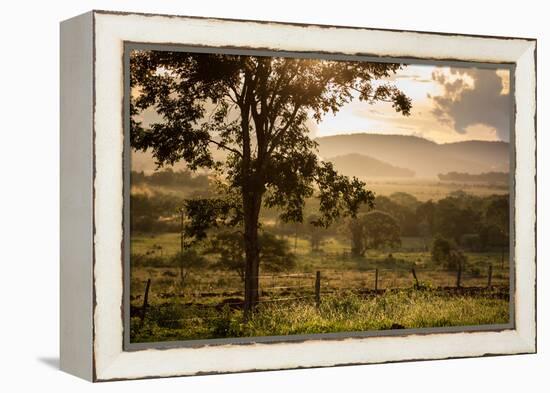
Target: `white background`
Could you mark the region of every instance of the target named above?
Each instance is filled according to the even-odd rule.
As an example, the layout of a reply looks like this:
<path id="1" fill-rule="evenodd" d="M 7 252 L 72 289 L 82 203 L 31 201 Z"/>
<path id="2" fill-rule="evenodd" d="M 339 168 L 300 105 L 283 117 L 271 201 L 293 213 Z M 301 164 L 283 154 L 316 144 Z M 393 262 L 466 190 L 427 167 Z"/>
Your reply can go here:
<path id="1" fill-rule="evenodd" d="M 0 283 L 0 389 L 5 392 L 44 388 L 49 391 L 147 391 L 165 389 L 192 392 L 282 392 L 307 391 L 352 393 L 358 391 L 401 392 L 536 392 L 550 390 L 550 343 L 545 333 L 548 328 L 548 283 L 545 263 L 548 256 L 549 222 L 545 195 L 550 192 L 546 168 L 549 164 L 544 108 L 548 109 L 548 78 L 544 71 L 550 67 L 548 13 L 542 1 L 409 1 L 283 1 L 175 1 L 165 0 L 36 2 L 20 0 L 5 3 L 1 13 L 0 86 L 0 260 L 2 264 Z M 357 26 L 495 35 L 533 37 L 538 39 L 538 180 L 539 184 L 538 213 L 538 331 L 539 354 L 532 355 L 301 370 L 109 383 L 93 385 L 58 371 L 59 177 L 58 90 L 59 22 L 92 9 L 100 9 Z"/>

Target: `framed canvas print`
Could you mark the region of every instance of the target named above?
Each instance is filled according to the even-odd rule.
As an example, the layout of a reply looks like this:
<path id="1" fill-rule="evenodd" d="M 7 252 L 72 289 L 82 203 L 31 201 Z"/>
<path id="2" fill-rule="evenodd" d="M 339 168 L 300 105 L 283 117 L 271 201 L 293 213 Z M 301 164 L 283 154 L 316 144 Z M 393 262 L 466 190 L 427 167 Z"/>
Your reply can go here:
<path id="1" fill-rule="evenodd" d="M 481 36 L 93 11 L 61 23 L 61 369 L 92 381 L 112 380 L 528 353 L 536 352 L 536 100 L 536 41 L 532 39 Z"/>

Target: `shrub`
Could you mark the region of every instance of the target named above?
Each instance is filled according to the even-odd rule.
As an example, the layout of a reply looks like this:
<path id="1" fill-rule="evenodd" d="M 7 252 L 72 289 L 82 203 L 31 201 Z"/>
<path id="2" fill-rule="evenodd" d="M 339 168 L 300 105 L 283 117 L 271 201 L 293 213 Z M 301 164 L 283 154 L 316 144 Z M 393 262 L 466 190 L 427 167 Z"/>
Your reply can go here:
<path id="1" fill-rule="evenodd" d="M 444 265 L 446 269 L 453 270 L 457 270 L 460 265 L 464 267 L 467 261 L 467 257 L 459 250 L 455 246 L 452 242 L 444 238 L 438 236 L 434 240 L 432 247 L 431 256 L 433 262 Z"/>
<path id="2" fill-rule="evenodd" d="M 464 268 L 466 264 L 467 260 L 467 258 L 461 251 L 457 250 L 451 250 L 450 254 L 447 260 L 446 265 L 447 269 L 452 270 L 456 270 L 461 266 Z"/>
<path id="3" fill-rule="evenodd" d="M 452 249 L 452 245 L 450 241 L 437 235 L 433 242 L 431 253 L 431 257 L 433 262 L 439 263 L 443 263 L 447 261 L 450 255 L 451 249 Z"/>
<path id="4" fill-rule="evenodd" d="M 213 319 L 211 323 L 211 331 L 214 337 L 238 337 L 242 335 L 240 327 L 240 314 L 236 315 L 231 312 L 229 305 L 226 304 L 220 312 L 218 317 Z"/>
<path id="5" fill-rule="evenodd" d="M 182 327 L 185 314 L 183 308 L 179 304 L 175 303 L 168 303 L 159 306 L 153 307 L 148 307 L 146 319 L 160 327 L 175 329 Z"/>
<path id="6" fill-rule="evenodd" d="M 472 266 L 469 268 L 469 272 L 472 276 L 477 277 L 481 277 L 482 273 L 480 268 L 476 266 Z"/>
<path id="7" fill-rule="evenodd" d="M 466 248 L 472 251 L 480 251 L 482 248 L 481 239 L 479 235 L 480 234 L 466 234 L 461 237 L 461 244 Z"/>

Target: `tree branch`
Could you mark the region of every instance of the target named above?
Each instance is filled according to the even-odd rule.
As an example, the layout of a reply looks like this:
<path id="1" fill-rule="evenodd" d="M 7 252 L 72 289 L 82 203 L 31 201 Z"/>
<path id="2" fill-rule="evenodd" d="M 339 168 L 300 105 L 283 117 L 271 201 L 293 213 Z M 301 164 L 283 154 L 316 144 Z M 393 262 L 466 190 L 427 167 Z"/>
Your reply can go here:
<path id="1" fill-rule="evenodd" d="M 301 106 L 300 104 L 296 104 L 292 114 L 291 115 L 291 116 L 283 128 L 282 128 L 276 133 L 272 139 L 272 141 L 271 145 L 268 150 L 268 153 L 271 153 L 276 147 L 278 143 L 280 138 L 288 129 L 293 122 L 294 121 L 299 109 Z"/>
<path id="2" fill-rule="evenodd" d="M 272 109 L 275 98 L 278 92 L 285 75 L 286 71 L 289 67 L 290 61 L 287 60 L 283 66 L 280 72 L 280 75 L 275 84 L 274 88 L 269 101 L 268 108 L 270 110 Z M 294 77 L 295 73 L 294 75 L 291 77 Z"/>
<path id="3" fill-rule="evenodd" d="M 391 99 L 385 99 L 377 98 L 377 101 L 391 103 L 394 101 Z M 373 100 L 375 96 L 374 94 L 372 95 L 367 95 L 365 96 L 366 100 Z M 351 89 L 362 94 L 363 94 L 363 91 L 352 86 L 350 86 Z"/>
<path id="4" fill-rule="evenodd" d="M 209 139 L 208 142 L 214 144 L 220 148 L 223 149 L 230 151 L 238 155 L 242 158 L 243 156 L 242 152 L 241 152 L 236 149 L 230 147 L 222 143 L 216 141 L 212 139 Z"/>
<path id="5" fill-rule="evenodd" d="M 234 102 L 236 103 L 234 104 L 240 105 L 242 102 L 242 96 L 238 94 L 238 93 L 234 86 L 231 85 L 230 88 L 234 95 L 235 95 L 235 99 L 232 98 L 231 95 L 229 95 L 230 99 Z M 244 95 L 244 92 L 243 93 Z"/>

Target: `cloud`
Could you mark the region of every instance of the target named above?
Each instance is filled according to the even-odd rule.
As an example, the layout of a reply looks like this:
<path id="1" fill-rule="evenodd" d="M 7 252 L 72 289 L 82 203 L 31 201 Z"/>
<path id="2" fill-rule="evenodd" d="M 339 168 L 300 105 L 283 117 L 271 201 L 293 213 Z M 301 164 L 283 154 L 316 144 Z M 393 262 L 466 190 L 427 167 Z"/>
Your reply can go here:
<path id="1" fill-rule="evenodd" d="M 432 73 L 432 79 L 443 87 L 443 94 L 438 96 L 430 96 L 434 106 L 432 112 L 441 123 L 451 126 L 458 134 L 467 134 L 467 128 L 476 125 L 483 125 L 494 128 L 500 140 L 509 141 L 510 129 L 510 95 L 506 88 L 506 84 L 496 70 L 471 68 L 452 69 L 449 75 L 439 70 Z M 507 78 L 509 74 L 505 73 L 503 77 Z"/>
<path id="2" fill-rule="evenodd" d="M 416 74 L 396 73 L 384 79 L 384 80 L 392 82 L 394 82 L 398 80 L 408 80 L 417 82 L 422 83 L 431 83 L 432 81 L 431 79 L 420 76 L 422 75 Z"/>

